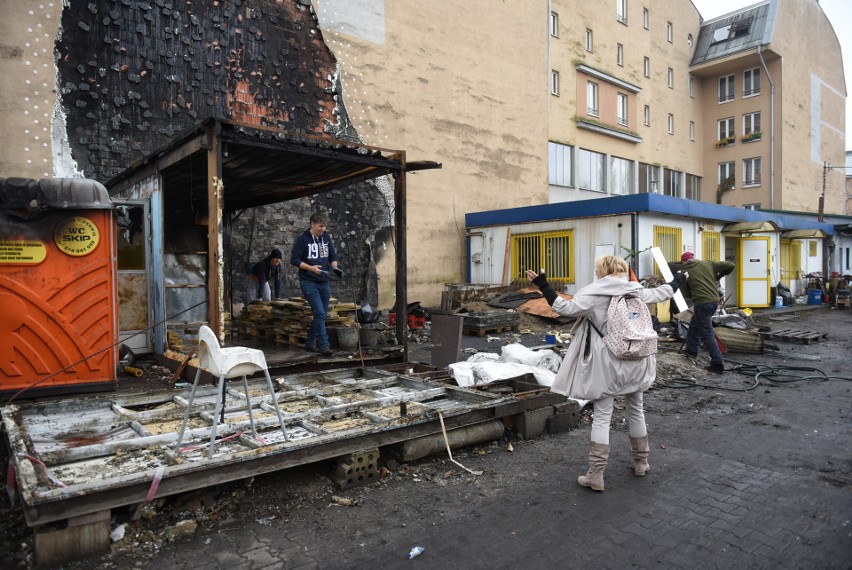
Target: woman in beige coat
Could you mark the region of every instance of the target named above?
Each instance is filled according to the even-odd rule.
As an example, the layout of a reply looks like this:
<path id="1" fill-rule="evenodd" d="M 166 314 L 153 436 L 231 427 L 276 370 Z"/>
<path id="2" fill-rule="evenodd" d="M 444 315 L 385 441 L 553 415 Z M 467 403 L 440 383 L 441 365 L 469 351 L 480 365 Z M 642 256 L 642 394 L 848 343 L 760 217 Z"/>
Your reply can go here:
<path id="1" fill-rule="evenodd" d="M 609 435 L 614 396 L 624 395 L 635 476 L 644 476 L 650 469 L 648 463 L 649 447 L 643 407 L 643 392 L 653 384 L 656 372 L 656 360 L 654 354 L 635 360 L 620 359 L 610 353 L 598 332 L 606 334 L 607 314 L 612 296 L 635 295 L 648 304 L 668 300 L 686 279 L 685 275 L 677 274 L 672 282 L 653 289 L 646 289 L 640 283 L 628 281 L 629 268 L 624 260 L 615 256 L 604 256 L 595 261 L 596 281 L 578 291 L 571 300 L 561 299 L 547 282 L 544 274 L 539 275 L 529 269 L 526 273 L 528 278 L 539 287 L 555 312 L 561 315 L 586 318 L 576 324 L 571 344 L 558 372 L 551 391 L 574 398 L 594 401 L 594 409 L 588 472 L 577 479 L 580 485 L 598 491 L 604 491 L 603 474 L 607 464 L 610 450 Z"/>

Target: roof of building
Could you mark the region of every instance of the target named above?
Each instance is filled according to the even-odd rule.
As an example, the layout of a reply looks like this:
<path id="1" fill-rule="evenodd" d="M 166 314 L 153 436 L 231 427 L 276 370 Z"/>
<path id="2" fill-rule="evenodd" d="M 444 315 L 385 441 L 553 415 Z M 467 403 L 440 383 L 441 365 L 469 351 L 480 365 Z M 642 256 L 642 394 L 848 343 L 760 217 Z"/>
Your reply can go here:
<path id="1" fill-rule="evenodd" d="M 823 229 L 828 236 L 834 234 L 834 227 L 830 224 L 804 219 L 800 217 L 778 213 L 752 210 L 654 194 L 644 193 L 587 200 L 544 204 L 525 207 L 470 213 L 465 215 L 466 227 L 477 227 L 605 216 L 635 213 L 651 213 L 673 215 L 689 218 L 727 222 L 772 222 L 779 228 L 785 230 Z"/>
<path id="2" fill-rule="evenodd" d="M 777 0 L 766 0 L 759 3 L 705 22 L 701 26 L 691 65 L 697 65 L 770 43 L 772 38 L 777 8 Z"/>

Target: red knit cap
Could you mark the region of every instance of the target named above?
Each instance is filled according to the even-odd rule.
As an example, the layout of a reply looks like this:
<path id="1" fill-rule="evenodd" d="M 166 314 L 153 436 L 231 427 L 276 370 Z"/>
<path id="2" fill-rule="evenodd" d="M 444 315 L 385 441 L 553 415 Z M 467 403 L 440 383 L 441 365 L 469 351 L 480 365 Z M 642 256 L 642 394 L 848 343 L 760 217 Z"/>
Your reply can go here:
<path id="1" fill-rule="evenodd" d="M 682 254 L 681 258 L 681 262 L 684 263 L 688 261 L 689 260 L 694 258 L 694 256 L 693 252 L 687 251 Z"/>

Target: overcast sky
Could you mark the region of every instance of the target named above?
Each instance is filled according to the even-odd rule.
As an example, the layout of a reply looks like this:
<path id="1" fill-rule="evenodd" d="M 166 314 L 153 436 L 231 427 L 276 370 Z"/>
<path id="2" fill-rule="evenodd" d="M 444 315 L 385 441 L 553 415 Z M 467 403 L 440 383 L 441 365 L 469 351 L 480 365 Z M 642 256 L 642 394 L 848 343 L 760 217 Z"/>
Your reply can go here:
<path id="1" fill-rule="evenodd" d="M 820 0 L 820 4 L 832 25 L 840 43 L 843 54 L 843 58 L 847 91 L 846 118 L 846 150 L 852 150 L 852 97 L 849 97 L 849 88 L 852 77 L 852 0 Z M 697 9 L 704 19 L 708 20 L 756 3 L 759 0 L 692 0 Z"/>

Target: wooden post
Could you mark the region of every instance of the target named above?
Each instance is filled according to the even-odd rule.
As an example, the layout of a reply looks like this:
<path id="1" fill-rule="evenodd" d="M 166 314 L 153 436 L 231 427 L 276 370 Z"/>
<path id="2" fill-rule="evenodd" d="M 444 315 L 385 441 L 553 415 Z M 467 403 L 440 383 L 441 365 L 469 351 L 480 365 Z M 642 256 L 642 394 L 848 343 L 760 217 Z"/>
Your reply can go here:
<path id="1" fill-rule="evenodd" d="M 511 248 L 511 229 L 507 228 L 505 251 L 504 252 L 504 259 L 502 281 L 502 286 L 506 286 L 510 283 L 509 274 L 511 266 L 510 260 Z"/>
<path id="2" fill-rule="evenodd" d="M 218 137 L 221 127 L 219 121 L 214 121 L 209 130 L 209 147 L 207 153 L 208 222 L 208 273 L 207 277 L 208 293 L 208 319 L 210 327 L 221 341 L 224 337 L 222 313 L 224 306 L 222 295 L 222 281 L 223 275 L 221 259 L 222 253 L 222 212 L 224 204 L 224 186 L 222 178 L 221 145 Z"/>

